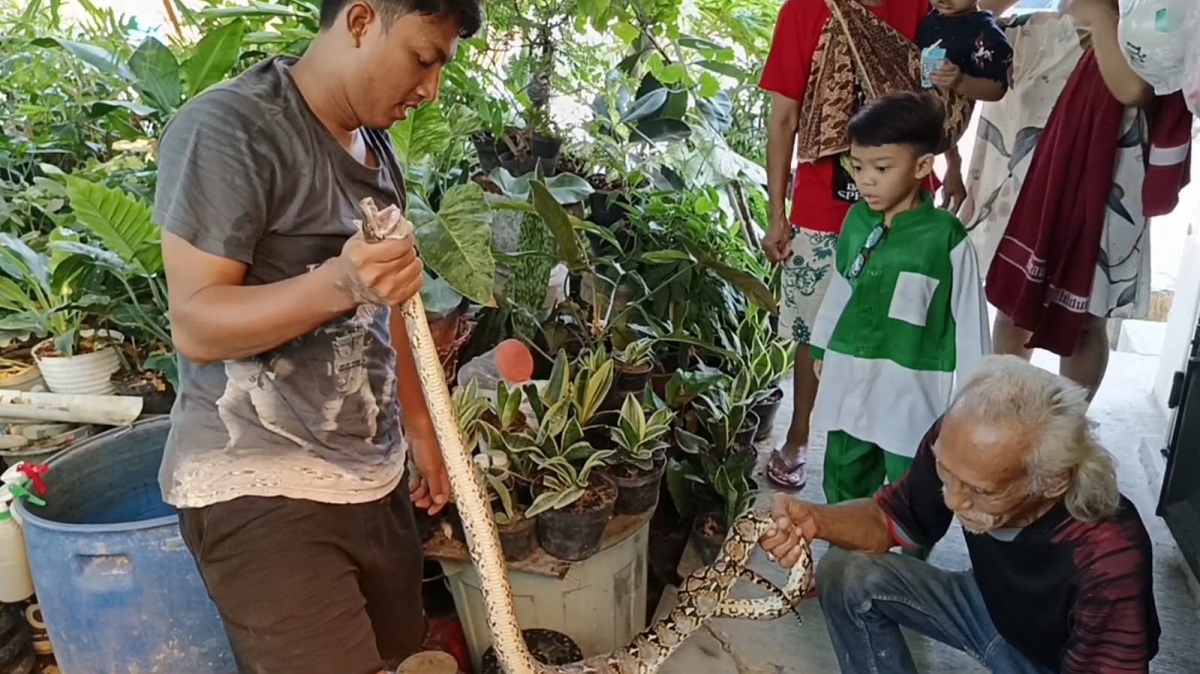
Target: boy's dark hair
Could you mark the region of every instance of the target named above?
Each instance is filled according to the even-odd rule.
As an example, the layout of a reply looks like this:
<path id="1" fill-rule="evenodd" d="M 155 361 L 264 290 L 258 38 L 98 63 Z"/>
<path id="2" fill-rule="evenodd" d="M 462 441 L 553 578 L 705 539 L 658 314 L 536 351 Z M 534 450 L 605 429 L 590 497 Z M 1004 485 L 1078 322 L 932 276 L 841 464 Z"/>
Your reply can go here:
<path id="1" fill-rule="evenodd" d="M 371 0 L 386 26 L 390 26 L 398 17 L 415 12 L 422 16 L 441 16 L 455 19 L 459 25 L 459 35 L 462 39 L 471 37 L 481 28 L 483 20 L 482 0 Z M 332 27 L 342 10 L 354 0 L 322 0 L 320 15 L 320 25 L 322 29 L 328 29 Z"/>
<path id="2" fill-rule="evenodd" d="M 867 147 L 875 147 L 892 144 L 902 144 L 914 147 L 918 154 L 939 154 L 948 149 L 944 128 L 945 112 L 941 100 L 931 93 L 899 92 L 885 95 L 864 105 L 853 115 L 848 124 L 848 136 L 852 144 Z"/>

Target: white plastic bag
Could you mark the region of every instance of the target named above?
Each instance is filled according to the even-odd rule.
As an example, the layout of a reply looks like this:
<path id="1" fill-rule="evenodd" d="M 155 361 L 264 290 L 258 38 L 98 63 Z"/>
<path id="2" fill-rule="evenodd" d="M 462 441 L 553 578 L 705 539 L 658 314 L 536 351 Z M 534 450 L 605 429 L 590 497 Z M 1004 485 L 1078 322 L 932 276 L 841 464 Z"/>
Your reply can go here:
<path id="1" fill-rule="evenodd" d="M 1188 52 L 1193 50 L 1194 44 L 1200 37 L 1200 4 L 1195 0 L 1120 0 L 1120 16 L 1118 28 L 1118 39 L 1125 57 L 1132 69 L 1160 95 L 1172 93 L 1184 87 L 1186 66 L 1195 67 L 1195 59 L 1188 60 Z"/>
<path id="2" fill-rule="evenodd" d="M 1200 119 L 1200 37 L 1190 41 L 1183 70 L 1182 91 L 1190 111 Z M 1196 17 L 1196 24 L 1200 24 L 1200 7 L 1193 12 Z"/>

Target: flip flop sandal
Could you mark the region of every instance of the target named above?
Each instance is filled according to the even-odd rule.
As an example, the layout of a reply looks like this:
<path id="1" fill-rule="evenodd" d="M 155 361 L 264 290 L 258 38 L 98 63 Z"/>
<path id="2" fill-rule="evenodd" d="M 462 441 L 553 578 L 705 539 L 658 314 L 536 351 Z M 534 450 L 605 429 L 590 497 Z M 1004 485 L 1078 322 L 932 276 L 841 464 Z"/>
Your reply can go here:
<path id="1" fill-rule="evenodd" d="M 780 449 L 772 450 L 771 455 L 765 469 L 766 476 L 770 482 L 781 489 L 795 491 L 803 489 L 807 483 L 806 460 L 803 459 L 793 464 L 785 458 Z M 781 464 L 784 468 L 780 471 Z"/>

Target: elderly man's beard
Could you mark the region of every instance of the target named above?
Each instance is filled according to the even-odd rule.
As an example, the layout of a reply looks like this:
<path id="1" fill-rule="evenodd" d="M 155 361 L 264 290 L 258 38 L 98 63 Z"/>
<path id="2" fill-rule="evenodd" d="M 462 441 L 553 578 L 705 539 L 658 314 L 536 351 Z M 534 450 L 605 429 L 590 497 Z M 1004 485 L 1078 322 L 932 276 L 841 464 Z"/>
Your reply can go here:
<path id="1" fill-rule="evenodd" d="M 965 530 L 974 534 L 985 534 L 999 527 L 1003 521 L 1004 517 L 1000 515 L 981 513 L 971 510 L 955 510 L 954 513 L 960 524 Z M 943 494 L 945 498 L 945 489 L 943 486 Z"/>

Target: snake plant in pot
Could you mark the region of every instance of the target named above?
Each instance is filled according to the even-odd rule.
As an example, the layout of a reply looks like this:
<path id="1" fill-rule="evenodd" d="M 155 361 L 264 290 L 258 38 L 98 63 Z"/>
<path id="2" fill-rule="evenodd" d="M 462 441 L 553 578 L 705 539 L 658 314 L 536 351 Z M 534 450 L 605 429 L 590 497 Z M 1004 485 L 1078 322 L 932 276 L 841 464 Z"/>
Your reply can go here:
<path id="1" fill-rule="evenodd" d="M 584 426 L 594 418 L 611 381 L 611 361 L 601 365 L 595 370 L 583 366 L 573 377 L 565 352 L 560 351 L 550 379 L 540 391 L 533 385 L 526 385 L 525 390 L 536 423 L 533 432 L 513 434 L 510 438 L 510 450 L 522 458 L 527 456 L 537 468 L 532 488 L 533 503 L 526 512 L 526 517 L 537 517 L 538 539 L 544 550 L 555 557 L 570 561 L 581 561 L 598 552 L 617 497 L 617 487 L 600 469 L 615 450 L 597 450 L 585 439 Z"/>
<path id="2" fill-rule="evenodd" d="M 532 554 L 536 541 L 536 520 L 526 514 L 529 505 L 528 486 L 523 479 L 513 468 L 512 462 L 506 450 L 498 447 L 504 440 L 504 433 L 489 431 L 488 449 L 475 454 L 475 462 L 483 478 L 493 506 L 493 516 L 496 523 L 504 556 L 507 561 L 520 561 Z"/>
<path id="3" fill-rule="evenodd" d="M 752 410 L 758 419 L 757 431 L 754 436 L 755 441 L 765 441 L 771 432 L 777 412 L 784 396 L 782 388 L 778 385 L 780 380 L 794 369 L 795 361 L 795 342 L 777 337 L 771 330 L 766 312 L 756 307 L 750 306 L 738 332 L 735 367 L 747 378 L 742 387 L 744 394 L 751 399 Z"/>
<path id="4" fill-rule="evenodd" d="M 654 364 L 653 352 L 655 341 L 649 338 L 640 338 L 628 343 L 623 349 L 616 351 L 613 355 L 616 365 L 616 381 L 614 389 L 620 394 L 631 393 L 640 394 L 648 385 Z"/>
<path id="5" fill-rule="evenodd" d="M 609 461 L 605 471 L 617 485 L 618 494 L 613 513 L 620 515 L 633 515 L 652 511 L 657 507 L 661 480 L 666 467 L 666 450 L 670 445 L 663 439 L 670 432 L 673 414 L 669 408 L 662 406 L 652 410 L 648 417 L 646 408 L 633 394 L 627 394 L 618 423 L 610 432 L 617 452 Z"/>

